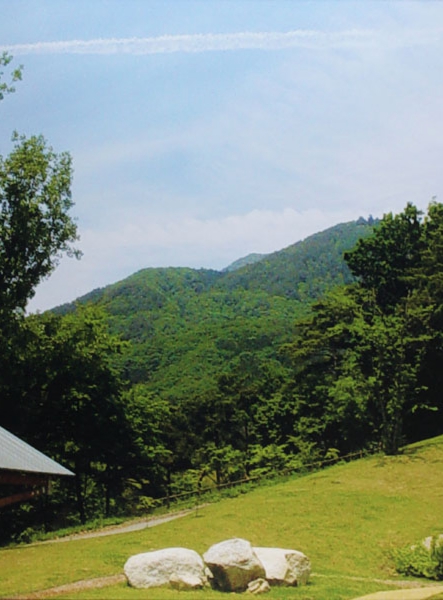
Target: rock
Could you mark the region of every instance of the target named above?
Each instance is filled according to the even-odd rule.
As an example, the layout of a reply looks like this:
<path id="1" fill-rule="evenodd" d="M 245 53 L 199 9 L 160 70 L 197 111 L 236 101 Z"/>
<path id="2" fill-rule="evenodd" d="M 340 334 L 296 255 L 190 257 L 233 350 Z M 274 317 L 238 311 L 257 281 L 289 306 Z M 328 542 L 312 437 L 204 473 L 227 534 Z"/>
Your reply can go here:
<path id="1" fill-rule="evenodd" d="M 185 590 L 202 588 L 208 585 L 208 581 L 205 570 L 205 566 L 201 557 L 195 551 L 183 548 L 169 548 L 135 555 L 129 558 L 124 566 L 124 572 L 130 585 L 136 588 L 169 587 L 176 589 Z"/>
<path id="2" fill-rule="evenodd" d="M 431 551 L 433 544 L 435 548 L 439 548 L 443 546 L 443 534 L 439 534 L 438 536 L 430 536 L 426 538 L 422 541 L 422 546 L 427 550 L 431 553 Z"/>
<path id="3" fill-rule="evenodd" d="M 307 583 L 311 572 L 311 565 L 309 560 L 306 555 L 298 551 L 289 549 L 253 547 L 253 549 L 258 558 L 264 566 L 266 574 L 266 580 L 272 585 L 281 585 L 292 586 L 303 585 Z"/>
<path id="4" fill-rule="evenodd" d="M 248 593 L 255 594 L 268 593 L 271 589 L 271 588 L 268 582 L 264 579 L 260 578 L 253 581 L 248 584 L 247 591 Z"/>
<path id="5" fill-rule="evenodd" d="M 263 566 L 255 554 L 250 543 L 248 541 L 238 538 L 224 541 L 214 545 L 202 556 L 213 577 L 213 586 L 220 590 L 230 592 L 241 592 L 246 590 L 249 583 L 259 578 L 265 578 L 265 571 Z"/>
<path id="6" fill-rule="evenodd" d="M 201 577 L 191 574 L 186 573 L 178 574 L 173 573 L 169 579 L 169 584 L 171 588 L 178 590 L 186 590 L 199 589 L 203 587 Z"/>

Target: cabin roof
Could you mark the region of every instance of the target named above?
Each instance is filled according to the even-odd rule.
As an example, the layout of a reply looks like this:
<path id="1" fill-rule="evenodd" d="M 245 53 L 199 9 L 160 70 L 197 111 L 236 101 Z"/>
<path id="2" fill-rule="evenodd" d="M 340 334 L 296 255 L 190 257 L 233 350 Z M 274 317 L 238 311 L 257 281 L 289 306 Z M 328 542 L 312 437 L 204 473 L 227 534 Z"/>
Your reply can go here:
<path id="1" fill-rule="evenodd" d="M 36 473 L 61 476 L 66 475 L 73 475 L 75 474 L 41 452 L 34 448 L 5 429 L 0 426 L 0 470 L 15 471 L 29 473 Z"/>

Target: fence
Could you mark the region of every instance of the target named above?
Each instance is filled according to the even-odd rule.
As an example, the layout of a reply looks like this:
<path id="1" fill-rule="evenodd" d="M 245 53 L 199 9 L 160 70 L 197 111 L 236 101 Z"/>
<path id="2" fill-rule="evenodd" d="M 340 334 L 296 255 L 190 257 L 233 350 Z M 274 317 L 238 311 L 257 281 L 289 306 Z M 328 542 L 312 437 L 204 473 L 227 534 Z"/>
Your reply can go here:
<path id="1" fill-rule="evenodd" d="M 282 477 L 287 477 L 300 473 L 311 472 L 341 462 L 348 462 L 362 458 L 370 454 L 368 451 L 360 451 L 352 453 L 303 464 L 299 466 L 252 476 L 241 479 L 206 487 L 202 487 L 196 486 L 196 489 L 175 494 L 170 494 L 166 496 L 153 500 L 152 508 L 161 509 L 165 508 L 169 510 L 172 506 L 178 506 L 182 504 L 189 504 L 193 499 L 197 506 L 204 496 L 214 495 L 222 495 L 225 490 L 245 486 L 252 487 L 259 484 L 263 481 L 268 481 Z"/>

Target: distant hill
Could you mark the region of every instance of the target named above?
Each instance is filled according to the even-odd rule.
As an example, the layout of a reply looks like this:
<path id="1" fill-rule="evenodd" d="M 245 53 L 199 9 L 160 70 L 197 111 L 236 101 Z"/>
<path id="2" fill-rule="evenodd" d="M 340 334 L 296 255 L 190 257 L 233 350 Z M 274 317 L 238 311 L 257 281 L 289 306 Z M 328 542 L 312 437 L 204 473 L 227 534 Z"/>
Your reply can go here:
<path id="1" fill-rule="evenodd" d="M 241 268 L 248 265 L 253 264 L 262 260 L 268 255 L 265 254 L 252 253 L 244 257 L 239 259 L 235 261 L 223 270 L 223 272 L 231 272 Z"/>
<path id="2" fill-rule="evenodd" d="M 130 349 L 119 365 L 132 383 L 145 383 L 151 390 L 173 398 L 214 392 L 218 375 L 240 354 L 251 351 L 257 360 L 278 361 L 277 351 L 281 344 L 290 340 L 299 317 L 307 313 L 311 303 L 333 287 L 351 281 L 351 275 L 343 259 L 343 252 L 353 247 L 358 239 L 371 233 L 373 226 L 363 219 L 356 222 L 341 224 L 309 237 L 280 251 L 267 255 L 251 255 L 235 262 L 225 271 L 183 268 L 152 268 L 144 269 L 117 283 L 91 292 L 78 299 L 80 303 L 90 302 L 102 305 L 108 313 L 112 330 L 131 343 Z M 57 312 L 66 312 L 75 309 L 75 304 L 58 307 Z"/>

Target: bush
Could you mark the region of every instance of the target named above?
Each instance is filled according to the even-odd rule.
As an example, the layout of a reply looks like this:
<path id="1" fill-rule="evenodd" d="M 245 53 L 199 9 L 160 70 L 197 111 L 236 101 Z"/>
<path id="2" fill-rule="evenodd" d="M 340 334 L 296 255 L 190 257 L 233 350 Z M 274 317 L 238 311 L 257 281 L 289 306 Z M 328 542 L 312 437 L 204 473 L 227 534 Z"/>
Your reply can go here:
<path id="1" fill-rule="evenodd" d="M 419 577 L 424 577 L 430 579 L 443 580 L 443 535 L 438 536 L 432 536 L 427 538 L 420 543 L 397 550 L 394 554 L 394 558 L 396 569 L 399 573 Z"/>
<path id="2" fill-rule="evenodd" d="M 159 501 L 151 497 L 145 496 L 141 496 L 138 498 L 138 502 L 136 506 L 136 511 L 139 513 L 149 513 L 159 506 Z"/>

